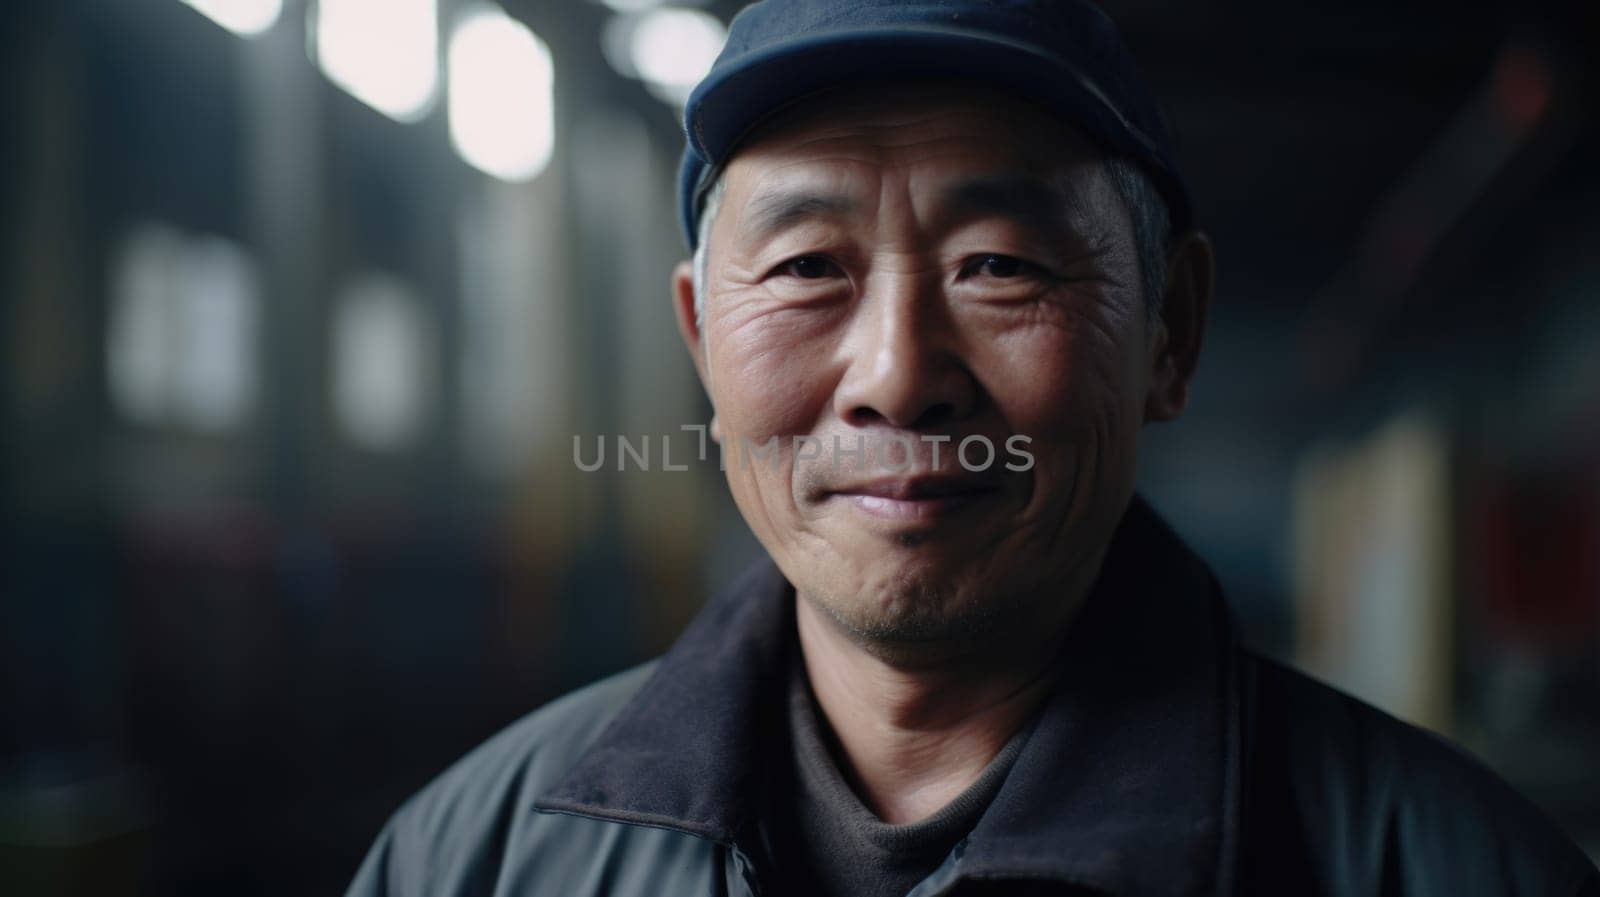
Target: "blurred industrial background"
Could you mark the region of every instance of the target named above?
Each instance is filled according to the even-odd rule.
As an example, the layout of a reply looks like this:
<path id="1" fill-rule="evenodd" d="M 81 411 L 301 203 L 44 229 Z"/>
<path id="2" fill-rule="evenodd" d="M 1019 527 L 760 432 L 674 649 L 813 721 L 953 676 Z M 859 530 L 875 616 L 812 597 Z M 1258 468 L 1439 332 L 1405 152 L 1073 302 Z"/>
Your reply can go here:
<path id="1" fill-rule="evenodd" d="M 683 250 L 671 203 L 681 97 L 708 64 L 738 4 L 605 0 L 8 0 L 0 40 L 0 729 L 0 894 L 337 895 L 389 812 L 466 748 L 557 693 L 657 653 L 754 548 L 712 463 L 677 472 L 577 468 L 574 436 L 670 434 L 709 415 L 671 321 L 666 277 Z M 1194 402 L 1184 421 L 1148 432 L 1143 490 L 1214 566 L 1255 643 L 1476 751 L 1594 850 L 1600 847 L 1600 151 L 1594 3 L 1107 1 L 1168 109 L 1203 221 L 1220 252 L 1219 293 Z"/>

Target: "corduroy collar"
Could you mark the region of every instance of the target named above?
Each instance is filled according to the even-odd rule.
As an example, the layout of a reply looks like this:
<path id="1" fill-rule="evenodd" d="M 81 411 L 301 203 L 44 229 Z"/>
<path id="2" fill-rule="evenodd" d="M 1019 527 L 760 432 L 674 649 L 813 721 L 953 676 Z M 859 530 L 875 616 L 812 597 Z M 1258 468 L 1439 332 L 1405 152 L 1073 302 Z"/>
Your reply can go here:
<path id="1" fill-rule="evenodd" d="M 1114 537 L 1100 576 L 1063 646 L 1062 676 L 1001 790 L 960 849 L 958 875 L 978 879 L 1049 879 L 1115 894 L 1187 895 L 1231 893 L 1239 804 L 1239 701 L 1235 675 L 1237 648 L 1230 619 L 1212 574 L 1141 498 L 1135 496 Z M 794 592 L 770 559 L 764 559 L 706 607 L 662 659 L 654 673 L 560 783 L 535 802 L 540 809 L 674 829 L 733 844 L 750 823 L 754 793 L 766 770 L 760 745 L 784 694 L 786 644 Z"/>

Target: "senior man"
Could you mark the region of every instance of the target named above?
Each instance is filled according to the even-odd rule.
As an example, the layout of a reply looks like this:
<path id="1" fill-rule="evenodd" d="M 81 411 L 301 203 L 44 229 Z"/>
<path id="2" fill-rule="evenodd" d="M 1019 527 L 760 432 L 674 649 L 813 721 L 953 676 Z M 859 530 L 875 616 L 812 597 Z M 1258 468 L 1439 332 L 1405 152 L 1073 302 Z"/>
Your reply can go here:
<path id="1" fill-rule="evenodd" d="M 1133 492 L 1140 427 L 1183 411 L 1213 287 L 1211 246 L 1198 231 L 1159 118 L 1110 23 L 1088 4 L 1042 0 L 765 0 L 735 19 L 726 50 L 688 102 L 681 201 L 692 256 L 673 275 L 679 328 L 712 404 L 732 496 L 768 556 L 705 609 L 666 656 L 569 695 L 515 724 L 440 777 L 393 816 L 350 890 L 351 895 L 838 895 L 891 897 L 957 894 L 1600 895 L 1593 865 L 1529 805 L 1455 748 L 1241 648 L 1212 574 Z M 778 446 L 757 460 L 747 446 Z"/>

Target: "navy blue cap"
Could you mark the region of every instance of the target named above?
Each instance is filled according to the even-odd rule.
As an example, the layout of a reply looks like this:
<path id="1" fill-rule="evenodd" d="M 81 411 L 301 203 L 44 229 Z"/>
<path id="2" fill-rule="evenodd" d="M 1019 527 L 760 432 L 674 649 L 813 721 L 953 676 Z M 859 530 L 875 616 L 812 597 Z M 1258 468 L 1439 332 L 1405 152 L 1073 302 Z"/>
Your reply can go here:
<path id="1" fill-rule="evenodd" d="M 768 115 L 812 92 L 841 84 L 877 78 L 957 78 L 1007 90 L 1063 114 L 1110 154 L 1128 157 L 1144 168 L 1166 200 L 1175 229 L 1185 229 L 1192 219 L 1188 191 L 1174 163 L 1170 139 L 1157 105 L 1112 21 L 1098 8 L 1080 0 L 762 0 L 743 9 L 731 23 L 728 40 L 709 73 L 691 93 L 683 115 L 687 145 L 680 169 L 679 192 L 680 216 L 691 251 L 695 247 L 704 190 L 743 137 Z"/>

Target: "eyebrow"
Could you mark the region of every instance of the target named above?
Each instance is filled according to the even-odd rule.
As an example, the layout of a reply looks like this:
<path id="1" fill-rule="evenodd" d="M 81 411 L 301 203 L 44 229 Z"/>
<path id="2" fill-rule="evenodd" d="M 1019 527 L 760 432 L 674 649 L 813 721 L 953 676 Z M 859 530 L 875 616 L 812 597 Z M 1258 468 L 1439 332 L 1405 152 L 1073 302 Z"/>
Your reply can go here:
<path id="1" fill-rule="evenodd" d="M 1072 214 L 1076 193 L 1034 176 L 1014 173 L 1001 173 L 978 177 L 949 186 L 940 194 L 935 224 L 937 230 L 948 230 L 959 224 L 985 217 L 1001 217 L 1017 221 L 1031 229 L 1050 235 L 1077 233 Z M 802 188 L 775 192 L 753 199 L 747 215 L 748 225 L 740 230 L 751 240 L 763 240 L 782 230 L 813 218 L 843 217 L 856 210 L 860 204 L 846 194 L 825 194 Z"/>
<path id="2" fill-rule="evenodd" d="M 752 204 L 748 212 L 748 227 L 742 229 L 750 238 L 761 239 L 811 218 L 844 216 L 858 207 L 856 201 L 842 194 L 821 194 L 805 190 L 789 190 L 758 197 Z"/>
<path id="3" fill-rule="evenodd" d="M 1073 224 L 1076 191 L 1066 190 L 1048 181 L 1029 175 L 1007 173 L 980 177 L 959 183 L 946 189 L 940 197 L 938 221 L 941 230 L 978 218 L 999 217 L 1015 220 L 1030 228 L 1046 234 L 1072 234 L 1078 230 Z"/>

